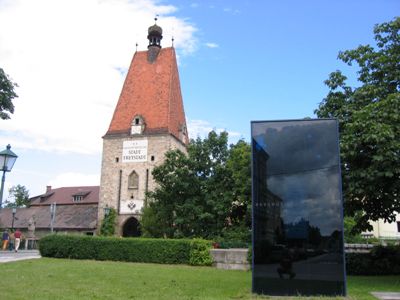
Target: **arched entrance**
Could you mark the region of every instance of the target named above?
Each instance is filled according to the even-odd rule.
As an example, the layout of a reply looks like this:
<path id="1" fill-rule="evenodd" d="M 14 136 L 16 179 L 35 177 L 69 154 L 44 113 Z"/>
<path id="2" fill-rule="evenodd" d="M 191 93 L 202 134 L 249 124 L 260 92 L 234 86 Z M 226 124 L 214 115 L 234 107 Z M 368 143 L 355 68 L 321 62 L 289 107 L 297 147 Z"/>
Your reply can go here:
<path id="1" fill-rule="evenodd" d="M 123 237 L 137 237 L 141 236 L 140 225 L 139 221 L 136 218 L 132 217 L 128 219 L 127 219 L 123 226 Z"/>

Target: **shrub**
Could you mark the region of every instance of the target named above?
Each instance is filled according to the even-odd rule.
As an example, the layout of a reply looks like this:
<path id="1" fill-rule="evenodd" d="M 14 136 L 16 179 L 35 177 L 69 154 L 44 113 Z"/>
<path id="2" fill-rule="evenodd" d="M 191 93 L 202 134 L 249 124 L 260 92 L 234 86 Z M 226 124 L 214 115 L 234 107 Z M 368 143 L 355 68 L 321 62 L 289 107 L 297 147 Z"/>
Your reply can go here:
<path id="1" fill-rule="evenodd" d="M 83 259 L 106 260 L 151 263 L 174 264 L 211 265 L 211 257 L 208 251 L 211 247 L 211 242 L 198 239 L 194 240 L 182 239 L 165 239 L 131 238 L 98 237 L 63 235 L 50 235 L 41 239 L 39 249 L 42 256 L 49 257 L 64 258 Z"/>
<path id="2" fill-rule="evenodd" d="M 248 227 L 244 226 L 235 226 L 226 228 L 222 231 L 220 236 L 214 239 L 219 248 L 223 249 L 236 248 L 248 248 L 251 243 L 251 231 Z"/>
<path id="3" fill-rule="evenodd" d="M 117 214 L 115 209 L 114 208 L 110 208 L 110 210 L 107 216 L 103 219 L 100 229 L 100 234 L 104 236 L 110 236 L 114 235 L 115 231 L 116 222 L 116 218 Z"/>
<path id="4" fill-rule="evenodd" d="M 247 248 L 249 247 L 249 243 L 240 241 L 233 240 L 235 241 L 229 241 L 221 239 L 216 239 L 216 242 L 217 248 L 225 249 L 238 248 Z"/>
<path id="5" fill-rule="evenodd" d="M 193 239 L 190 244 L 190 249 L 191 247 L 189 261 L 190 265 L 207 265 L 207 266 L 211 265 L 213 261 L 209 251 L 211 247 L 212 243 L 209 241 L 204 240 L 200 239 Z"/>
<path id="6" fill-rule="evenodd" d="M 352 275 L 400 275 L 400 246 L 375 246 L 370 253 L 350 253 L 346 254 L 346 266 L 347 274 Z"/>

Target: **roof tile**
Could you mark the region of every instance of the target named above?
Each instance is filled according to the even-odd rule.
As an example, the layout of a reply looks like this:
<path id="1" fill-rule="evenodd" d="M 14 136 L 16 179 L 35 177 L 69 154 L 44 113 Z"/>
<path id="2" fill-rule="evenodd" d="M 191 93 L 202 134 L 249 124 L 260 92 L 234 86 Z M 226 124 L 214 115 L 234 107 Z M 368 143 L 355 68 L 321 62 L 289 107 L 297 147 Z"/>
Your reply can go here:
<path id="1" fill-rule="evenodd" d="M 162 48 L 157 58 L 153 63 L 147 60 L 147 51 L 135 52 L 123 86 L 113 117 L 106 135 L 123 134 L 129 134 L 131 129 L 131 124 L 134 117 L 140 115 L 143 117 L 146 125 L 144 134 L 161 133 L 170 133 L 180 140 L 180 131 L 182 127 L 186 127 L 186 123 L 180 85 L 179 76 L 174 48 Z"/>
<path id="2" fill-rule="evenodd" d="M 59 204 L 97 204 L 99 201 L 99 186 L 80 186 L 76 187 L 64 187 L 48 190 L 45 194 L 37 196 L 30 198 L 30 207 L 34 206 L 49 205 L 54 203 Z M 73 199 L 74 196 L 81 196 L 84 198 L 78 202 L 74 202 Z"/>

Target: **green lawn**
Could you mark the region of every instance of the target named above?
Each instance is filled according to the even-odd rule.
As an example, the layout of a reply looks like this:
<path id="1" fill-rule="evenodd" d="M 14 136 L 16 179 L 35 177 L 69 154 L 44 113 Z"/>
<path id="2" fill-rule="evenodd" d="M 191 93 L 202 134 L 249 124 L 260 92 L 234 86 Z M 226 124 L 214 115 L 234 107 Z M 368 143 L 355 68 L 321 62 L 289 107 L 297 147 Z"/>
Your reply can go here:
<path id="1" fill-rule="evenodd" d="M 196 267 L 186 266 L 146 264 L 56 259 L 43 258 L 41 259 L 31 260 L 0 264 L 0 299 L 7 299 L 164 299 L 268 299 L 268 297 L 262 297 L 251 294 L 251 272 L 218 270 L 210 267 Z M 348 277 L 349 299 L 374 299 L 368 292 L 373 291 L 400 291 L 400 276 L 388 276 L 384 277 Z M 304 299 L 343 299 L 341 298 L 325 298 L 312 297 Z M 273 299 L 294 299 L 292 298 L 278 298 Z"/>

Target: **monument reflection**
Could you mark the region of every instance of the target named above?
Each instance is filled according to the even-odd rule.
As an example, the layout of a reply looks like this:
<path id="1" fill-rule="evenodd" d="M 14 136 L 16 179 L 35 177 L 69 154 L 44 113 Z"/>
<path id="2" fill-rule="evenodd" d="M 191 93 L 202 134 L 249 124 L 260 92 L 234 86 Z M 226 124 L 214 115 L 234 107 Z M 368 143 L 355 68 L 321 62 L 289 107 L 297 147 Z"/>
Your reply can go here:
<path id="1" fill-rule="evenodd" d="M 252 122 L 253 192 L 253 292 L 270 295 L 346 295 L 343 242 L 343 210 L 341 190 L 340 164 L 338 146 L 338 129 L 336 120 L 324 119 L 315 120 Z"/>

